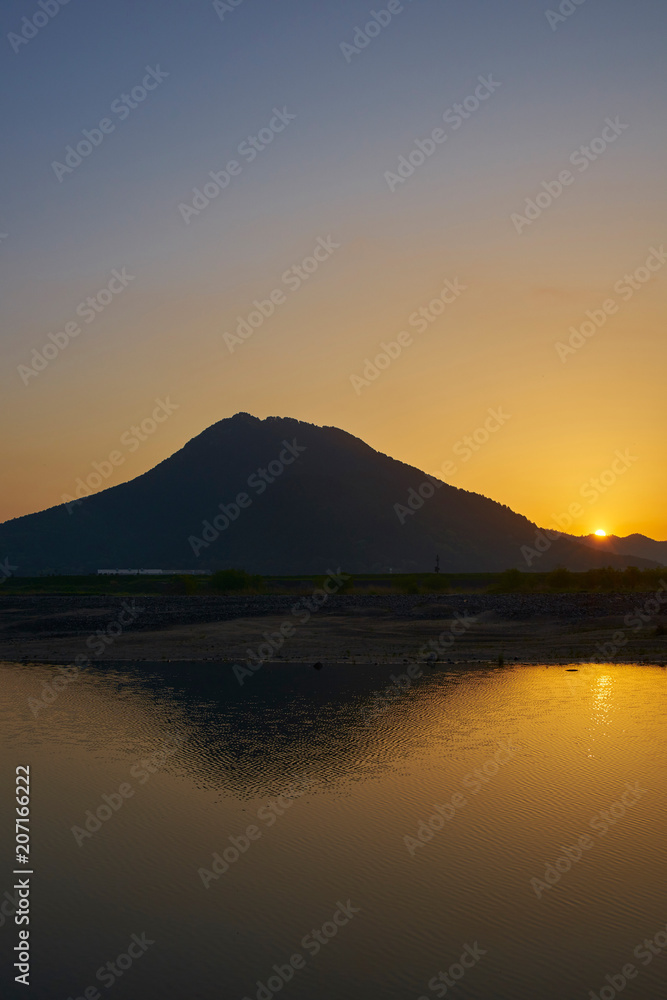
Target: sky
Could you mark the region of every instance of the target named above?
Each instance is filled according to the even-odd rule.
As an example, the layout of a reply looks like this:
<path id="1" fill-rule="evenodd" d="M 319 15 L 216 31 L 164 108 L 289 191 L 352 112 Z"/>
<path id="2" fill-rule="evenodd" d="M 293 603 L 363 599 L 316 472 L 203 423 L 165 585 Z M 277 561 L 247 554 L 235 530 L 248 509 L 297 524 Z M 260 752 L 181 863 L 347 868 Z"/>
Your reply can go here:
<path id="1" fill-rule="evenodd" d="M 145 472 L 210 425 L 241 410 L 341 427 L 384 452 L 459 487 L 485 494 L 544 526 L 667 538 L 664 381 L 667 214 L 664 196 L 665 0 L 568 0 L 550 7 L 539 0 L 419 0 L 312 2 L 305 0 L 141 0 L 6 1 L 0 14 L 0 94 L 4 147 L 0 193 L 2 489 L 0 520 L 52 507 L 95 472 L 103 490 Z"/>

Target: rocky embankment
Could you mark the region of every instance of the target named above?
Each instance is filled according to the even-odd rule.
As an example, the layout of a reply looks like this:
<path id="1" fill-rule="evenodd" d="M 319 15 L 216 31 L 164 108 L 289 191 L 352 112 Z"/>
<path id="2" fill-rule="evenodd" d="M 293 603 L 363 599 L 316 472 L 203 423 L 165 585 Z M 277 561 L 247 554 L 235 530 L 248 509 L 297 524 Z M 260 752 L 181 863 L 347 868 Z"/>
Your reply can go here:
<path id="1" fill-rule="evenodd" d="M 0 596 L 0 659 L 69 662 L 80 656 L 102 661 L 127 660 L 252 660 L 346 662 L 398 662 L 425 658 L 446 662 L 497 662 L 500 656 L 506 661 L 558 663 L 599 661 L 667 663 L 667 594 L 635 593 L 627 594 L 568 594 L 328 596 L 231 596 L 188 597 Z"/>

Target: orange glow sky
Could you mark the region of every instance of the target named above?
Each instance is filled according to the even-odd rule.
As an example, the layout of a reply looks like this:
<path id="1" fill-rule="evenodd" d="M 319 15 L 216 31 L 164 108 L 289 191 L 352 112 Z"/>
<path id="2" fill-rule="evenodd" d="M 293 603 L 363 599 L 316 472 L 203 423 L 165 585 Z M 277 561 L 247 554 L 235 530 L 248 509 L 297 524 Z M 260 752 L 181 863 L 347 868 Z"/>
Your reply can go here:
<path id="1" fill-rule="evenodd" d="M 106 480 L 110 487 L 146 471 L 213 422 L 241 410 L 340 426 L 378 449 L 455 485 L 496 499 L 547 528 L 575 502 L 584 508 L 568 530 L 667 537 L 664 378 L 667 362 L 664 316 L 667 263 L 626 300 L 613 287 L 667 241 L 664 194 L 663 59 L 659 51 L 665 9 L 657 3 L 586 5 L 554 33 L 534 4 L 517 0 L 510 15 L 489 3 L 412 6 L 350 66 L 338 49 L 368 8 L 353 2 L 309 17 L 307 46 L 295 28 L 300 3 L 259 20 L 247 4 L 223 27 L 207 7 L 171 26 L 162 24 L 151 48 L 151 27 L 128 5 L 123 32 L 71 9 L 20 54 L 10 71 L 21 106 L 10 111 L 12 150 L 1 220 L 5 345 L 1 390 L 5 423 L 0 520 L 54 506 L 116 448 L 124 431 L 152 413 L 155 398 L 169 396 L 179 409 Z M 171 77 L 80 167 L 59 185 L 49 163 L 103 115 L 110 99 L 137 81 L 157 50 Z M 240 139 L 266 125 L 275 106 L 292 108 L 298 117 L 208 208 L 186 226 L 176 206 L 232 157 Z M 479 75 L 491 73 L 503 84 L 456 132 L 405 182 L 392 193 L 383 174 L 442 122 L 442 112 L 474 91 Z M 125 267 L 136 278 L 46 369 L 24 385 L 17 368 L 71 319 L 78 303 L 107 284 L 112 269 Z M 468 288 L 370 385 L 357 394 L 350 378 L 408 325 L 408 317 L 438 294 L 447 278 Z M 222 337 L 278 286 L 288 299 L 231 355 Z M 567 167 L 575 181 L 519 236 L 510 217 Z M 287 290 L 280 276 L 329 235 L 341 245 L 297 291 Z M 563 363 L 554 346 L 611 297 L 620 308 Z M 47 91 L 34 75 L 44 58 L 53 70 L 106 37 L 79 74 L 96 82 L 88 91 L 71 74 Z M 629 127 L 582 173 L 568 158 L 618 116 Z M 454 454 L 455 446 L 500 406 L 511 418 L 466 462 Z M 581 489 L 609 469 L 619 451 L 633 460 L 593 501 Z M 239 100 L 224 100 L 233 82 Z"/>

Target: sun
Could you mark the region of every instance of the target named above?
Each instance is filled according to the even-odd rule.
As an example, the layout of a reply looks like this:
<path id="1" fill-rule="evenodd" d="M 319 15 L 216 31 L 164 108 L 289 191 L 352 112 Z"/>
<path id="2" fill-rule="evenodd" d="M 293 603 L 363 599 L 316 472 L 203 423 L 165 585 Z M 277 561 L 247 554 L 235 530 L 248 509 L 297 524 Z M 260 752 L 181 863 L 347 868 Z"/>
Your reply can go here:
<path id="1" fill-rule="evenodd" d="M 598 529 L 595 531 L 595 535 L 601 537 L 606 537 L 607 532 L 603 529 Z"/>

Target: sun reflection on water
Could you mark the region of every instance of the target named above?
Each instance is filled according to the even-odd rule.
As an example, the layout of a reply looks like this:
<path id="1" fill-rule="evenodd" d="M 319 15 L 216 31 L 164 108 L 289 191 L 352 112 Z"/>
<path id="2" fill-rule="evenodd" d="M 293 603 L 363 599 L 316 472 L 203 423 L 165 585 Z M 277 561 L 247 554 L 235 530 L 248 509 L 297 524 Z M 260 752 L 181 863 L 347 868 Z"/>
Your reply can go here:
<path id="1" fill-rule="evenodd" d="M 608 674 L 602 674 L 596 679 L 593 691 L 593 700 L 594 720 L 597 724 L 606 726 L 608 723 L 612 699 L 613 677 Z"/>

